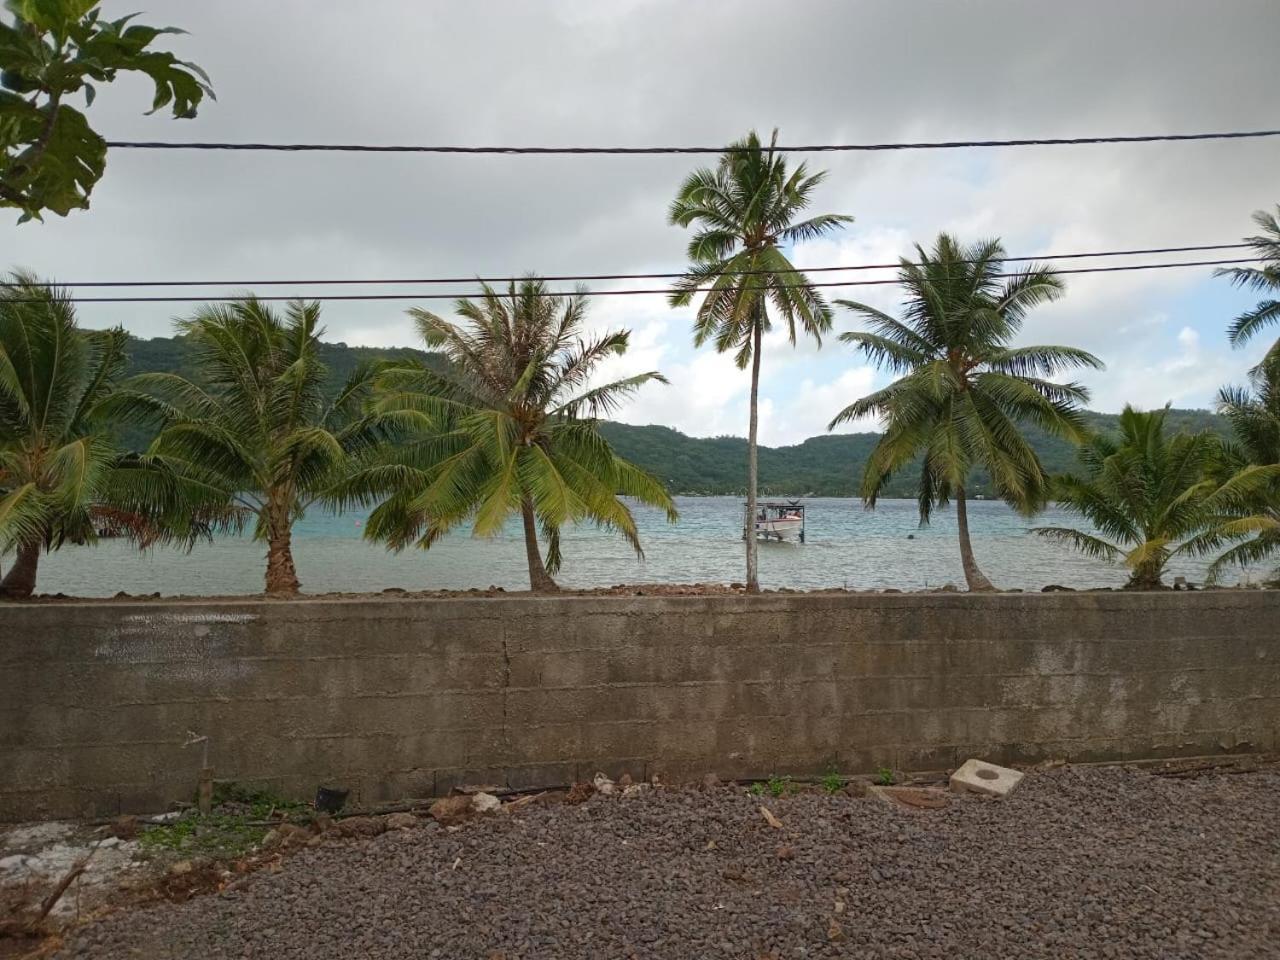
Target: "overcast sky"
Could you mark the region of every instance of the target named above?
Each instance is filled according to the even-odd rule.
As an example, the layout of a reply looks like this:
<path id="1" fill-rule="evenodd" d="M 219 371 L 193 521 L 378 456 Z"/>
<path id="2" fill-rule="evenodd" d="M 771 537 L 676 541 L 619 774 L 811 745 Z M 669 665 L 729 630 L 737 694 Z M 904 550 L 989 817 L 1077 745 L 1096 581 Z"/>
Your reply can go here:
<path id="1" fill-rule="evenodd" d="M 1272 0 L 1128 2 L 774 2 L 659 0 L 478 2 L 262 0 L 150 0 L 143 21 L 189 29 L 172 47 L 210 71 L 218 96 L 193 122 L 142 116 L 150 91 L 134 78 L 100 91 L 92 122 L 109 138 L 480 144 L 714 144 L 778 126 L 784 142 L 829 142 L 1046 137 L 1273 128 L 1280 125 L 1279 4 Z M 0 264 L 29 267 L 57 280 L 371 277 L 680 270 L 688 235 L 665 222 L 666 207 L 684 174 L 701 161 L 688 157 L 476 157 L 112 152 L 90 211 L 36 225 L 0 225 Z M 891 261 L 945 228 L 967 240 L 1000 235 L 1011 254 L 1231 242 L 1251 232 L 1250 212 L 1280 201 L 1280 140 L 814 156 L 810 163 L 831 170 L 813 209 L 857 217 L 839 239 L 792 251 L 803 265 Z M 1032 315 L 1023 341 L 1071 343 L 1097 351 L 1109 370 L 1089 377 L 1096 409 L 1115 411 L 1125 404 L 1207 406 L 1221 383 L 1239 380 L 1264 349 L 1231 351 L 1223 328 L 1251 299 L 1200 269 L 1069 278 L 1066 300 Z M 745 434 L 747 379 L 727 357 L 691 348 L 691 310 L 670 311 L 662 297 L 597 299 L 592 322 L 633 329 L 633 348 L 611 371 L 663 370 L 672 384 L 647 388 L 619 419 L 671 425 L 692 435 Z M 774 446 L 821 433 L 833 413 L 885 379 L 836 342 L 793 350 L 778 336 L 764 356 L 761 438 Z M 373 345 L 414 344 L 401 304 L 334 303 L 324 309 L 329 339 Z M 140 337 L 169 334 L 175 307 L 83 305 L 85 326 L 124 325 Z M 895 307 L 893 287 L 841 292 Z M 137 0 L 107 0 L 109 16 L 133 11 Z"/>

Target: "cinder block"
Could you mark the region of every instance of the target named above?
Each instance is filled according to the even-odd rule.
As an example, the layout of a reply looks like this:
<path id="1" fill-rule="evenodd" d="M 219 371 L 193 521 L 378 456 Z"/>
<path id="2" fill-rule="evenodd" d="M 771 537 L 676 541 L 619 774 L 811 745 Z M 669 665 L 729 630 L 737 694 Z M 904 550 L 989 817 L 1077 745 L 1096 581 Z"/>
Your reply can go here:
<path id="1" fill-rule="evenodd" d="M 1007 796 L 1017 788 L 1024 776 L 1022 772 L 988 763 L 977 759 L 968 759 L 950 778 L 951 789 L 955 792 L 970 792 L 999 797 Z"/>

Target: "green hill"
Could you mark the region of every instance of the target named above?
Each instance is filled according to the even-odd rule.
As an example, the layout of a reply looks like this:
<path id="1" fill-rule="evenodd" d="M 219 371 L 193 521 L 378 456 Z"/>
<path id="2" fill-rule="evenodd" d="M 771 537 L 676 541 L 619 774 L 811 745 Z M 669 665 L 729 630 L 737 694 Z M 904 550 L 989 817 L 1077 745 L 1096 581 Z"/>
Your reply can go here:
<path id="1" fill-rule="evenodd" d="M 662 425 L 637 426 L 610 422 L 602 430 L 617 452 L 661 477 L 674 492 L 685 494 L 742 494 L 745 490 L 747 441 L 737 437 L 694 438 Z M 760 492 L 773 495 L 854 496 L 865 463 L 878 438 L 878 433 L 815 436 L 798 445 L 759 449 Z M 1027 431 L 1048 472 L 1061 474 L 1077 467 L 1075 447 L 1032 428 Z M 1224 419 L 1205 410 L 1170 410 L 1168 422 L 1173 430 L 1195 432 L 1207 429 L 1227 433 Z M 891 483 L 886 494 L 896 497 L 915 497 L 915 475 L 906 471 Z M 1117 415 L 1089 412 L 1088 417 L 1094 430 L 1106 431 L 1114 428 Z M 971 489 L 974 494 L 991 495 L 989 477 L 976 473 Z"/>
<path id="2" fill-rule="evenodd" d="M 745 488 L 746 440 L 738 437 L 692 438 L 667 426 L 606 423 L 602 430 L 618 453 L 661 477 L 672 491 L 681 494 L 741 494 Z M 815 436 L 798 445 L 774 448 L 762 447 L 759 452 L 761 493 L 776 495 L 853 496 L 864 465 L 879 436 L 874 433 Z M 131 373 L 167 371 L 194 378 L 199 374 L 191 365 L 189 348 L 180 336 L 132 340 L 130 344 Z M 353 347 L 343 343 L 324 343 L 322 356 L 330 370 L 330 388 L 335 391 L 361 360 L 419 358 L 436 367 L 444 367 L 442 355 L 406 348 Z M 1063 473 L 1076 465 L 1074 447 L 1031 428 L 1032 442 L 1050 473 Z M 1168 423 L 1175 430 L 1197 431 L 1208 429 L 1227 432 L 1223 419 L 1205 410 L 1171 410 Z M 889 486 L 888 495 L 914 497 L 914 476 L 906 472 Z M 1115 425 L 1116 415 L 1089 412 L 1088 416 L 1095 430 L 1109 430 Z M 146 445 L 148 438 L 144 431 L 128 431 L 122 439 L 134 450 Z M 976 494 L 990 494 L 989 478 L 977 475 L 971 491 Z"/>
<path id="3" fill-rule="evenodd" d="M 379 348 L 351 346 L 341 342 L 324 342 L 321 347 L 321 356 L 329 371 L 327 390 L 335 395 L 359 363 L 372 360 L 417 358 L 438 369 L 443 369 L 446 363 L 442 355 L 409 348 Z M 200 373 L 191 360 L 190 347 L 182 336 L 146 339 L 130 338 L 129 349 L 129 375 L 158 372 L 176 373 L 198 382 Z M 130 449 L 142 449 L 150 441 L 150 431 L 138 428 L 127 428 L 121 432 L 121 441 Z"/>
<path id="4" fill-rule="evenodd" d="M 131 338 L 129 343 L 130 375 L 157 372 L 174 372 L 193 379 L 198 378 L 198 372 L 191 363 L 189 346 L 183 337 L 159 337 L 150 339 Z M 335 392 L 360 362 L 370 360 L 417 358 L 443 369 L 444 361 L 440 355 L 409 348 L 380 348 L 351 346 L 341 342 L 326 342 L 321 344 L 321 358 L 329 369 L 329 388 Z"/>

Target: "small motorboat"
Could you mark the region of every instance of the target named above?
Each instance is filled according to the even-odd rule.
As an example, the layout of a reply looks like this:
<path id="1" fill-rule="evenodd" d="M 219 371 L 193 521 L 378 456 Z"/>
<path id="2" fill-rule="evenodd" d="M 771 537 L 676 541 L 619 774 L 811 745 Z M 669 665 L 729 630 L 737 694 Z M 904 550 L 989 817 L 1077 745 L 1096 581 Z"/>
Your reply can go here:
<path id="1" fill-rule="evenodd" d="M 801 543 L 805 542 L 805 528 L 804 505 L 797 501 L 758 501 L 753 527 L 755 536 L 759 539 L 781 541 L 796 541 Z M 748 527 L 745 521 L 743 535 L 745 540 Z M 744 522 L 747 516 L 747 505 L 744 503 Z"/>

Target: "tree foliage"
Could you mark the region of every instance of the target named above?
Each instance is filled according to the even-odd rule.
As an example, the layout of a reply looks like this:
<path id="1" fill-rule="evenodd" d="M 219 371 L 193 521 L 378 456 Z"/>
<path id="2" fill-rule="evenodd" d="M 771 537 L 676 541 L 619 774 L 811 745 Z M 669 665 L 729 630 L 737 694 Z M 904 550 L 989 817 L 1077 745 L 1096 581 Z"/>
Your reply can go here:
<path id="1" fill-rule="evenodd" d="M 746 138 L 731 145 L 715 168 L 696 169 L 682 184 L 669 210 L 669 222 L 684 227 L 697 225 L 686 252 L 692 265 L 674 285 L 671 306 L 687 306 L 705 286 L 695 319 L 694 338 L 696 347 L 712 341 L 718 352 L 733 352 L 740 370 L 751 363 L 754 332 L 771 330 L 769 309 L 786 324 L 791 343 L 797 342 L 797 328 L 818 340 L 831 326 L 831 312 L 820 292 L 792 265 L 781 246 L 821 238 L 854 219 L 848 215 L 824 214 L 796 221 L 826 176 L 825 172 L 810 173 L 804 162 L 788 172 L 785 156 L 763 146 L 754 130 Z"/>
<path id="2" fill-rule="evenodd" d="M 282 313 L 251 297 L 234 303 L 201 308 L 194 318 L 178 323 L 202 375 L 198 382 L 176 373 L 153 372 L 132 378 L 114 407 L 135 421 L 155 421 L 164 425 L 148 451 L 151 457 L 203 489 L 210 500 L 253 519 L 255 537 L 268 543 L 267 593 L 289 595 L 299 590 L 291 544 L 292 524 L 347 475 L 359 455 L 397 434 L 399 418 L 367 410 L 378 364 L 358 365 L 334 397 L 324 394 L 327 371 L 320 359 L 320 306 L 293 300 Z"/>
<path id="3" fill-rule="evenodd" d="M 1119 436 L 1097 435 L 1080 449 L 1083 474 L 1058 477 L 1054 492 L 1059 503 L 1091 522 L 1093 531 L 1062 527 L 1034 527 L 1036 534 L 1073 547 L 1090 557 L 1124 564 L 1130 571 L 1129 587 L 1139 589 L 1158 589 L 1169 560 L 1181 555 L 1204 555 L 1241 533 L 1231 525 L 1275 478 L 1275 468 L 1248 466 L 1219 481 L 1214 476 L 1221 462 L 1222 442 L 1209 433 L 1167 435 L 1164 410 L 1142 412 L 1127 406 L 1119 418 Z"/>
<path id="4" fill-rule="evenodd" d="M 1219 474 L 1224 478 L 1251 466 L 1280 466 L 1280 356 L 1251 370 L 1250 387 L 1225 386 L 1219 393 L 1219 410 L 1232 425 L 1233 439 L 1224 445 L 1223 465 Z M 1232 546 L 1216 559 L 1210 569 L 1210 578 L 1217 578 L 1226 567 L 1233 565 L 1244 567 L 1261 564 L 1280 554 L 1280 479 L 1260 488 L 1241 507 L 1237 514 L 1225 523 L 1222 532 L 1227 538 L 1241 537 L 1243 541 Z M 1271 580 L 1280 582 L 1280 567 L 1271 573 Z"/>
<path id="5" fill-rule="evenodd" d="M 200 67 L 152 47 L 159 36 L 184 32 L 174 27 L 158 28 L 135 23 L 135 14 L 111 21 L 101 18 L 97 0 L 7 0 L 6 6 L 14 18 L 13 24 L 0 23 L 0 204 L 21 211 L 21 221 L 40 217 L 44 210 L 61 216 L 88 206 L 90 193 L 105 171 L 107 142 L 91 127 L 85 114 L 67 102 L 74 95 L 83 94 L 86 109 L 94 102 L 98 84 L 110 83 L 123 71 L 143 73 L 154 82 L 152 113 L 169 106 L 175 118 L 193 118 L 204 96 L 214 97 L 207 76 Z"/>
<path id="6" fill-rule="evenodd" d="M 917 245 L 917 262 L 902 260 L 899 278 L 907 293 L 901 320 L 871 306 L 850 301 L 836 301 L 860 316 L 870 329 L 843 333 L 840 338 L 878 366 L 903 375 L 893 383 L 850 404 L 836 415 L 829 427 L 868 417 L 878 417 L 885 429 L 863 472 L 861 495 L 873 506 L 894 474 L 919 463 L 917 497 L 921 522 L 927 522 L 934 508 L 956 497 L 962 554 L 971 589 L 991 587 L 972 559 L 964 513 L 965 488 L 977 467 L 986 469 L 996 493 L 1017 510 L 1030 514 L 1047 502 L 1049 479 L 1023 428 L 1031 424 L 1048 434 L 1078 441 L 1086 435 L 1082 405 L 1088 392 L 1079 384 L 1051 380 L 1062 369 L 1085 366 L 1099 369 L 1102 363 L 1086 351 L 1064 346 L 1012 346 L 1030 309 L 1061 296 L 1063 283 L 1045 267 L 1034 265 L 1007 277 L 1003 269 L 1004 251 L 998 240 L 987 240 L 964 247 L 948 234 L 940 234 L 930 252 Z"/>
<path id="7" fill-rule="evenodd" d="M 1228 326 L 1228 336 L 1234 346 L 1243 346 L 1264 329 L 1280 321 L 1280 254 L 1280 204 L 1273 212 L 1258 210 L 1252 217 L 1262 233 L 1245 239 L 1256 256 L 1262 260 L 1262 266 L 1223 268 L 1215 271 L 1216 275 L 1229 277 L 1236 286 L 1270 295 L 1239 316 Z M 1263 363 L 1263 367 L 1280 365 L 1280 339 L 1276 340 Z"/>
<path id="8" fill-rule="evenodd" d="M 619 494 L 663 508 L 674 521 L 676 510 L 660 481 L 615 454 L 598 429 L 597 418 L 611 411 L 646 383 L 665 380 L 656 370 L 597 384 L 596 373 L 603 362 L 626 352 L 630 333 L 618 330 L 587 337 L 583 328 L 587 302 L 583 291 L 568 297 L 548 296 L 544 282 L 531 277 L 501 293 L 486 286 L 482 298 L 457 301 L 458 324 L 416 307 L 411 312 L 428 347 L 442 350 L 451 363 L 445 372 L 419 364 L 388 370 L 382 377 L 378 410 L 421 416 L 424 434 L 373 455 L 363 470 L 344 486 L 338 503 L 375 503 L 364 534 L 397 550 L 413 544 L 426 549 L 447 531 L 470 521 L 477 536 L 494 536 L 514 513 L 522 516 L 533 589 L 555 589 L 551 577 L 561 564 L 560 531 L 567 524 L 590 522 L 623 535 L 639 555 L 643 554 L 633 516 Z M 547 544 L 545 561 L 539 551 L 538 530 Z"/>
<path id="9" fill-rule="evenodd" d="M 196 510 L 178 479 L 146 458 L 122 456 L 113 439 L 109 408 L 118 399 L 128 337 L 124 330 L 81 331 L 66 291 L 44 284 L 29 274 L 16 273 L 0 289 L 0 554 L 14 553 L 16 558 L 0 589 L 5 596 L 22 597 L 34 590 L 40 552 L 64 545 L 94 543 L 101 534 L 127 536 L 144 545 L 162 541 L 182 540 L 188 543 L 212 530 L 209 516 Z"/>
<path id="10" fill-rule="evenodd" d="M 756 516 L 758 396 L 763 335 L 771 329 L 770 309 L 786 324 L 790 343 L 797 343 L 797 328 L 820 343 L 832 320 L 829 306 L 803 273 L 795 269 L 781 247 L 826 236 L 853 219 L 846 215 L 822 214 L 798 220 L 826 173 L 810 173 L 804 162 L 788 172 L 786 157 L 774 151 L 777 130 L 767 150 L 754 130 L 727 149 L 715 168 L 700 168 L 685 178 L 669 211 L 669 222 L 684 227 L 697 226 L 688 246 L 689 269 L 675 284 L 669 301 L 673 307 L 687 306 L 701 293 L 694 324 L 694 345 L 712 342 L 719 353 L 732 352 L 739 369 L 751 368 L 748 441 L 747 517 Z M 747 590 L 758 592 L 756 540 L 753 532 L 745 534 Z"/>

